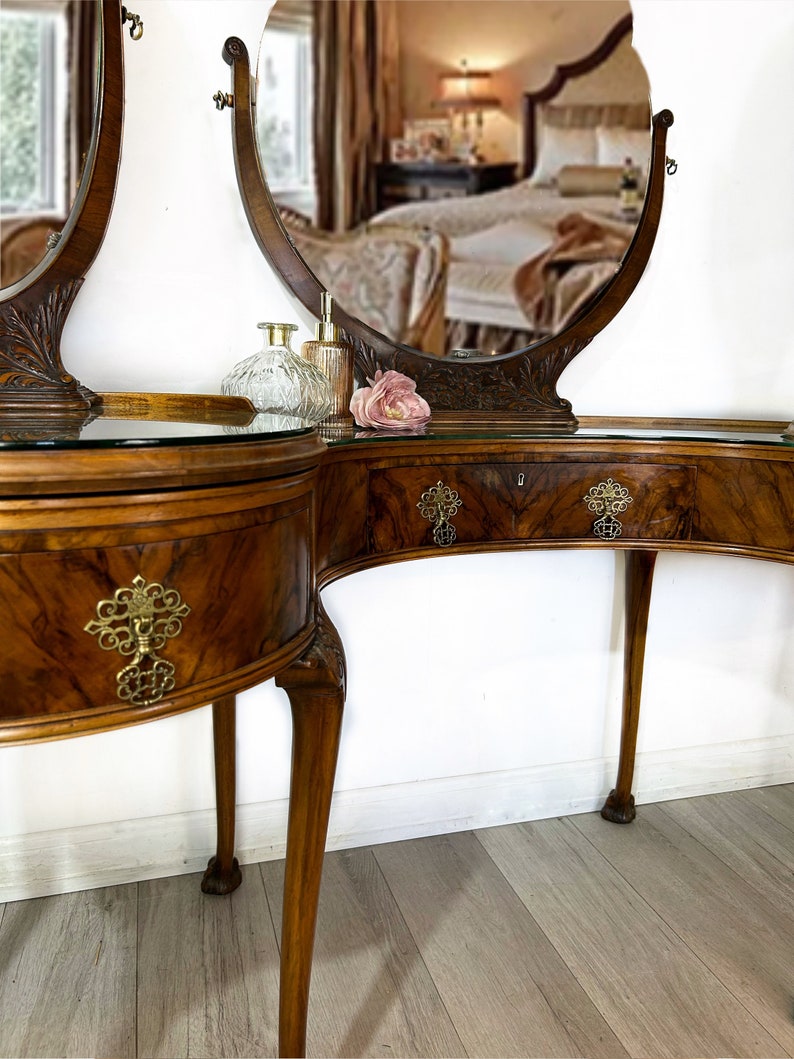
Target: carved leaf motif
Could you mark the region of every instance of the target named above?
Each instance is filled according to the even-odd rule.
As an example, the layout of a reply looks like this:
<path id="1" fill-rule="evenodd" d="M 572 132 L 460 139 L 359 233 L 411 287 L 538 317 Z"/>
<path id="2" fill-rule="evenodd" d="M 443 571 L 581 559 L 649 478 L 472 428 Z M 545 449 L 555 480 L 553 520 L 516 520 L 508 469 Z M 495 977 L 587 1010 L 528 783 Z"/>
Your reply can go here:
<path id="1" fill-rule="evenodd" d="M 511 407 L 517 396 L 515 388 L 500 369 L 489 368 L 484 370 L 467 365 L 465 371 L 449 366 L 442 368 L 431 366 L 420 372 L 417 381 L 418 391 L 429 401 L 431 408 L 456 409 L 472 409 L 491 410 Z"/>
<path id="2" fill-rule="evenodd" d="M 523 362 L 522 367 L 528 377 L 534 380 L 534 387 L 538 394 L 543 395 L 545 399 L 556 398 L 556 383 L 563 371 L 574 358 L 593 340 L 590 336 L 570 342 L 566 345 L 558 346 L 552 351 L 535 355 L 530 354 Z"/>
<path id="3" fill-rule="evenodd" d="M 366 385 L 367 379 L 372 378 L 379 367 L 384 369 L 392 366 L 378 360 L 377 356 L 372 348 L 366 344 L 359 338 L 346 331 L 341 330 L 341 337 L 353 347 L 355 355 L 355 370 L 356 380 L 359 385 Z"/>
<path id="4" fill-rule="evenodd" d="M 12 304 L 0 307 L 0 384 L 6 389 L 46 388 L 59 390 L 76 385 L 74 377 L 64 370 L 60 355 L 60 337 L 67 314 L 82 283 L 82 278 L 52 289 L 45 301 L 29 309 Z"/>
<path id="5" fill-rule="evenodd" d="M 315 634 L 310 645 L 301 657 L 277 675 L 276 680 L 278 686 L 288 689 L 302 685 L 313 685 L 324 686 L 332 689 L 345 688 L 347 679 L 345 654 L 338 632 L 328 616 L 321 602 L 316 599 Z"/>
<path id="6" fill-rule="evenodd" d="M 523 360 L 518 370 L 512 365 L 512 371 L 500 364 L 479 365 L 428 365 L 415 374 L 418 390 L 434 409 L 497 411 L 502 410 L 523 411 L 532 410 L 555 411 L 569 408 L 568 404 L 560 400 L 553 385 L 538 388 L 538 381 L 527 362 Z M 406 370 L 401 363 L 399 370 Z"/>
<path id="7" fill-rule="evenodd" d="M 428 402 L 434 411 L 501 411 L 557 413 L 569 413 L 571 408 L 570 402 L 559 397 L 556 388 L 557 379 L 573 358 L 590 342 L 591 338 L 579 339 L 545 353 L 530 353 L 517 360 L 513 358 L 482 364 L 429 360 L 400 350 L 388 355 L 380 354 L 355 336 L 345 333 L 345 338 L 355 349 L 357 382 L 362 385 L 379 370 L 395 369 L 416 380 L 418 391 Z"/>

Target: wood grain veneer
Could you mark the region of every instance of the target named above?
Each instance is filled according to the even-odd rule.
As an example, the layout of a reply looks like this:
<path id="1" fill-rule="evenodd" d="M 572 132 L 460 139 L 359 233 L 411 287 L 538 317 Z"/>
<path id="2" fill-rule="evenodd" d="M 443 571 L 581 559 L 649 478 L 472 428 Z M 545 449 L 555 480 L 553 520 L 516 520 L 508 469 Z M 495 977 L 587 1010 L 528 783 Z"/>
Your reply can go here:
<path id="1" fill-rule="evenodd" d="M 7 603 L 0 611 L 0 742 L 21 742 L 111 728 L 192 708 L 261 682 L 295 658 L 310 644 L 314 629 L 314 488 L 324 445 L 314 433 L 270 441 L 259 439 L 204 445 L 134 446 L 0 452 L 0 597 Z M 190 609 L 180 634 L 168 642 L 161 654 L 175 666 L 177 687 L 158 702 L 135 707 L 118 699 L 115 674 L 131 659 L 101 648 L 84 627 L 96 617 L 96 606 L 138 576 L 177 590 Z M 40 477 L 26 479 L 23 468 L 42 471 Z"/>
<path id="2" fill-rule="evenodd" d="M 773 442 L 785 424 L 699 421 L 688 436 L 655 437 L 646 430 L 686 431 L 687 421 L 610 421 L 611 428 L 628 433 L 604 438 L 583 433 L 566 438 L 516 436 L 460 431 L 423 438 L 371 439 L 330 448 L 321 476 L 318 530 L 318 568 L 321 585 L 353 571 L 386 562 L 437 554 L 543 547 L 666 548 L 751 555 L 790 563 L 794 549 L 794 447 Z M 591 531 L 595 518 L 581 500 L 588 488 L 610 476 L 627 487 L 634 500 L 620 517 L 624 529 L 614 542 L 600 541 Z M 459 492 L 463 504 L 452 520 L 458 537 L 448 549 L 433 543 L 431 526 L 415 507 L 422 493 L 440 480 Z M 605 420 L 591 420 L 588 427 L 604 426 Z M 718 439 L 718 430 L 738 435 Z M 753 432 L 766 441 L 752 442 Z"/>
<path id="3" fill-rule="evenodd" d="M 479 465 L 434 462 L 431 466 L 403 466 L 370 470 L 368 520 L 371 551 L 388 552 L 433 545 L 432 528 L 416 507 L 423 492 L 440 480 L 457 492 L 463 504 L 452 519 L 461 546 L 500 541 L 596 541 L 592 526 L 596 517 L 582 500 L 588 490 L 616 474 L 613 463 L 491 463 Z M 688 539 L 695 485 L 695 468 L 634 463 L 620 468 L 620 483 L 628 489 L 633 501 L 620 517 L 624 536 L 639 540 Z"/>

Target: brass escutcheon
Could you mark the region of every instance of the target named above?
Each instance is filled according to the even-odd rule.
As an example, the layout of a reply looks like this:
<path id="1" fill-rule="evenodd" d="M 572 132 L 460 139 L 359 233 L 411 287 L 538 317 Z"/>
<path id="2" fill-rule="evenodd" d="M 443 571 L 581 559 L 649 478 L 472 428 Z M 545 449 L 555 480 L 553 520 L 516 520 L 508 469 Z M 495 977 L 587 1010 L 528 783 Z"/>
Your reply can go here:
<path id="1" fill-rule="evenodd" d="M 633 499 L 629 494 L 628 489 L 616 482 L 611 477 L 604 481 L 592 487 L 583 498 L 590 510 L 600 516 L 593 525 L 593 533 L 601 539 L 609 541 L 618 538 L 622 531 L 622 524 L 615 516 L 625 511 Z"/>
<path id="2" fill-rule="evenodd" d="M 439 481 L 436 486 L 430 488 L 421 495 L 420 501 L 416 505 L 423 517 L 428 519 L 434 525 L 433 532 L 434 543 L 443 548 L 450 545 L 456 540 L 456 531 L 449 521 L 462 505 L 458 493 Z"/>
<path id="3" fill-rule="evenodd" d="M 140 574 L 134 577 L 131 585 L 117 589 L 112 599 L 101 600 L 96 607 L 97 617 L 85 626 L 84 631 L 97 636 L 100 648 L 104 650 L 116 650 L 124 657 L 132 655 L 132 660 L 116 674 L 118 698 L 136 705 L 149 705 L 157 702 L 175 686 L 175 668 L 172 663 L 159 657 L 157 653 L 169 639 L 176 637 L 182 630 L 182 619 L 190 613 L 190 607 L 182 601 L 180 593 L 155 582 L 148 583 Z"/>

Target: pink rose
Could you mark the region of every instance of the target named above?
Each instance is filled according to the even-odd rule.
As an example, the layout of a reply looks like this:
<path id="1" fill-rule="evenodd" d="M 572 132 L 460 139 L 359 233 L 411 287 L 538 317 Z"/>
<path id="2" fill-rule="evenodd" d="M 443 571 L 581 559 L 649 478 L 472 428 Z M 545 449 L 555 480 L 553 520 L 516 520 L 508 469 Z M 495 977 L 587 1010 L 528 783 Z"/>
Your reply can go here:
<path id="1" fill-rule="evenodd" d="M 431 411 L 426 401 L 416 393 L 416 382 L 396 370 L 377 370 L 374 379 L 368 379 L 371 385 L 355 391 L 350 402 L 350 410 L 359 425 L 367 428 L 410 429 L 422 426 L 431 419 Z"/>

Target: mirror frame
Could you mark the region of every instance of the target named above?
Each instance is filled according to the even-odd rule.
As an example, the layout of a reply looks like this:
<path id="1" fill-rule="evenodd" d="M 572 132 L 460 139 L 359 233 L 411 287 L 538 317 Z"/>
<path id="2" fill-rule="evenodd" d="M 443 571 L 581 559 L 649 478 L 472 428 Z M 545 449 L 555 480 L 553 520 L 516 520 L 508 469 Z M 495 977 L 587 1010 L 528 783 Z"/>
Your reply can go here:
<path id="1" fill-rule="evenodd" d="M 674 117 L 668 109 L 653 115 L 650 133 L 651 149 L 646 195 L 634 238 L 620 267 L 581 314 L 561 332 L 515 352 L 462 360 L 439 358 L 396 343 L 334 305 L 334 318 L 345 338 L 355 348 L 356 380 L 362 385 L 378 370 L 396 369 L 416 380 L 418 392 L 429 402 L 435 420 L 468 425 L 512 422 L 546 431 L 572 432 L 579 425 L 570 403 L 557 394 L 557 381 L 566 367 L 617 314 L 635 288 L 647 264 L 660 220 L 666 171 L 666 137 Z M 237 181 L 248 222 L 261 251 L 292 292 L 313 315 L 319 318 L 322 286 L 294 246 L 271 195 L 259 156 L 249 55 L 243 40 L 230 36 L 223 47 L 223 59 L 231 68 L 232 93 L 217 104 L 232 106 L 232 140 Z M 581 62 L 557 68 L 549 84 L 559 86 L 560 80 L 585 71 Z M 616 27 L 594 53 L 602 57 L 609 41 L 614 48 L 631 25 Z"/>
<path id="2" fill-rule="evenodd" d="M 114 200 L 121 152 L 124 94 L 122 23 L 130 17 L 119 0 L 95 0 L 99 19 L 97 38 L 97 77 L 92 135 L 77 193 L 63 230 L 35 268 L 0 293 L 0 423 L 30 424 L 31 436 L 41 436 L 36 424 L 57 434 L 60 421 L 70 425 L 83 422 L 99 410 L 100 398 L 64 369 L 60 350 L 62 329 L 77 293 L 103 242 Z"/>

